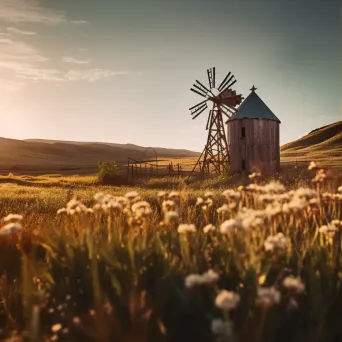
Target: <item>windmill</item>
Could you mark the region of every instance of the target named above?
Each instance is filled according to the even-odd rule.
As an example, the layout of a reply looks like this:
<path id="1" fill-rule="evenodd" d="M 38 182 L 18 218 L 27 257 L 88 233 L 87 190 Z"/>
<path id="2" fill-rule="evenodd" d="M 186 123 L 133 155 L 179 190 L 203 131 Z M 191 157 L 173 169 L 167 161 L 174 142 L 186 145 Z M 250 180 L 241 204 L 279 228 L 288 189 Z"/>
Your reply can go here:
<path id="1" fill-rule="evenodd" d="M 195 119 L 207 109 L 209 108 L 208 103 L 212 103 L 212 107 L 209 111 L 206 127 L 208 131 L 208 136 L 206 145 L 193 170 L 194 171 L 199 163 L 200 168 L 203 173 L 215 172 L 219 174 L 227 173 L 230 160 L 227 141 L 224 126 L 223 115 L 229 119 L 235 114 L 236 108 L 243 100 L 242 95 L 237 95 L 235 91 L 230 88 L 237 82 L 233 75 L 229 72 L 216 89 L 216 80 L 215 67 L 207 69 L 207 73 L 209 84 L 208 88 L 197 79 L 190 90 L 204 98 L 204 100 L 190 108 L 192 119 Z M 201 164 L 201 159 L 204 154 L 202 165 Z"/>

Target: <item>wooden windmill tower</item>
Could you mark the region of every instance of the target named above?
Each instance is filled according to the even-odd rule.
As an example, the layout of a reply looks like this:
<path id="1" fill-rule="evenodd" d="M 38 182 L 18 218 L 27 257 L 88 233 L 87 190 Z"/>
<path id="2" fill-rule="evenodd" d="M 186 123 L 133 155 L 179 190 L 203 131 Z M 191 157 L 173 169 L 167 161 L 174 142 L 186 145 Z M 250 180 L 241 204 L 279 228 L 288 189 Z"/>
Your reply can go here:
<path id="1" fill-rule="evenodd" d="M 229 119 L 235 114 L 236 108 L 243 100 L 242 95 L 238 95 L 230 88 L 237 82 L 230 71 L 216 89 L 216 80 L 215 67 L 207 70 L 209 86 L 207 87 L 197 80 L 190 90 L 204 98 L 204 100 L 190 108 L 192 119 L 196 118 L 208 108 L 208 103 L 211 103 L 212 107 L 209 111 L 206 129 L 208 132 L 207 142 L 203 151 L 193 170 L 194 171 L 199 163 L 201 172 L 205 173 L 214 172 L 220 174 L 226 174 L 229 168 L 230 158 L 224 124 L 223 115 Z M 201 162 L 202 156 L 204 160 Z"/>

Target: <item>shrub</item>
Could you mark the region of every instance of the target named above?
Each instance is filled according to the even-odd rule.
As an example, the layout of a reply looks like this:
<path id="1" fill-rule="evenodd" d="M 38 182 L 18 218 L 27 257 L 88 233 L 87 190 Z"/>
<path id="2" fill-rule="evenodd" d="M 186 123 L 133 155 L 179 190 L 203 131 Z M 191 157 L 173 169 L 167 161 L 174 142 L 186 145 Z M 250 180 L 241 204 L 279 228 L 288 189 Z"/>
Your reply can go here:
<path id="1" fill-rule="evenodd" d="M 125 184 L 125 178 L 121 175 L 119 173 L 117 164 L 114 162 L 99 162 L 98 165 L 98 180 L 101 184 L 108 185 L 120 185 Z"/>

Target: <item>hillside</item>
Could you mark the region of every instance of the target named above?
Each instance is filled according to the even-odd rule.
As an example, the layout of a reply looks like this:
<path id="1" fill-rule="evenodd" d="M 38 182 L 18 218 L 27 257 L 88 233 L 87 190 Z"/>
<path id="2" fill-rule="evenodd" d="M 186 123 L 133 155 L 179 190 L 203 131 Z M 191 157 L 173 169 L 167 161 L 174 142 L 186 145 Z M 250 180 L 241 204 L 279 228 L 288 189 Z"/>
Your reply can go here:
<path id="1" fill-rule="evenodd" d="M 319 161 L 322 165 L 342 167 L 342 121 L 340 121 L 335 123 L 319 128 L 310 132 L 310 133 L 299 139 L 290 143 L 286 144 L 281 147 L 281 156 L 283 162 L 294 161 L 310 161 L 312 160 Z"/>
<path id="2" fill-rule="evenodd" d="M 58 143 L 78 145 L 95 145 L 93 144 L 99 145 L 110 146 L 130 150 L 134 150 L 143 152 L 148 148 L 145 147 L 127 143 L 127 144 L 112 143 L 96 142 L 86 142 L 64 141 L 55 140 L 37 139 L 27 139 L 23 141 L 32 142 L 37 142 L 51 144 Z M 200 155 L 200 153 L 184 149 L 174 149 L 168 148 L 154 147 L 155 150 L 159 158 L 160 157 L 195 157 Z M 151 151 L 149 155 L 154 155 Z"/>
<path id="3" fill-rule="evenodd" d="M 5 173 L 8 171 L 33 171 L 31 170 L 61 171 L 74 170 L 75 172 L 79 170 L 83 172 L 90 171 L 94 171 L 99 161 L 115 161 L 120 164 L 127 163 L 127 158 L 132 158 L 136 160 L 153 157 L 153 152 L 149 151 L 146 155 L 144 154 L 145 148 L 129 144 L 121 146 L 120 144 L 92 143 L 85 143 L 53 141 L 26 140 L 26 141 L 2 138 L 0 138 L 0 173 Z M 158 158 L 190 157 L 199 155 L 199 153 L 183 150 L 159 148 L 157 149 Z"/>

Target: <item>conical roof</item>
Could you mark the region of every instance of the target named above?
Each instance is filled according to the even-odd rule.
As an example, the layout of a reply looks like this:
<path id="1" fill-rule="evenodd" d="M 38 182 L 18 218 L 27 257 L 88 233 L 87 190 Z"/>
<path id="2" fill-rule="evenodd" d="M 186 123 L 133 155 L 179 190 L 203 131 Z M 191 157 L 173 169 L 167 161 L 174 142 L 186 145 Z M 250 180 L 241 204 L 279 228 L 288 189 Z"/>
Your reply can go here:
<path id="1" fill-rule="evenodd" d="M 276 121 L 280 123 L 280 120 L 276 116 L 267 106 L 262 100 L 255 92 L 255 87 L 253 86 L 251 93 L 247 97 L 240 106 L 237 111 L 235 115 L 231 117 L 228 121 L 236 120 L 241 119 L 263 119 L 272 120 Z"/>

